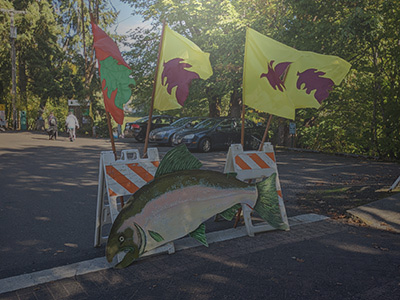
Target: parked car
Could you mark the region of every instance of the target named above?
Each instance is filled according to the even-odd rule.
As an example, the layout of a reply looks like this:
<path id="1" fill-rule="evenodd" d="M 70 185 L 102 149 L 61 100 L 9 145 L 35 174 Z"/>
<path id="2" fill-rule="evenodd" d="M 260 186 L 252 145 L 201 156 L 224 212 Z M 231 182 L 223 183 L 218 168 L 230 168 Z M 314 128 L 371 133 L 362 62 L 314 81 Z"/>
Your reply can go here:
<path id="1" fill-rule="evenodd" d="M 126 123 L 124 131 L 124 137 L 134 137 L 137 141 L 142 142 L 145 140 L 148 120 L 148 116 L 146 116 L 137 120 L 133 122 Z M 153 130 L 157 128 L 164 127 L 168 126 L 176 120 L 177 120 L 177 117 L 166 115 L 154 115 L 152 117 L 151 126 L 150 130 Z"/>
<path id="2" fill-rule="evenodd" d="M 191 129 L 185 129 L 177 132 L 172 139 L 174 146 L 183 143 L 190 149 L 195 149 L 204 152 L 208 152 L 212 150 L 228 148 L 232 144 L 241 142 L 241 120 L 236 118 L 225 117 L 223 118 L 214 118 L 208 119 L 200 123 Z M 263 128 L 248 120 L 245 120 L 245 148 L 256 149 L 260 142 L 263 132 Z"/>
<path id="3" fill-rule="evenodd" d="M 177 120 L 169 126 L 164 127 L 155 129 L 150 132 L 149 139 L 150 142 L 155 142 L 159 144 L 172 145 L 172 138 L 175 133 L 180 130 L 192 128 L 198 124 L 208 118 L 205 117 L 184 117 Z"/>

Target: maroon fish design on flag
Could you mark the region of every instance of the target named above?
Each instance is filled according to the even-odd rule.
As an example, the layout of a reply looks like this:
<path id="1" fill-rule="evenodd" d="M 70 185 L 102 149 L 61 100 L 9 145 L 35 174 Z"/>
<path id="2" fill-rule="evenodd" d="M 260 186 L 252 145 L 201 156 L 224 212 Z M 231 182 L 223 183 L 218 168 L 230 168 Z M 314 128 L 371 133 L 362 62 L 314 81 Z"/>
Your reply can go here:
<path id="1" fill-rule="evenodd" d="M 261 73 L 260 78 L 266 77 L 274 90 L 279 89 L 282 93 L 285 86 L 283 80 L 284 75 L 288 68 L 291 63 L 292 62 L 285 62 L 277 64 L 274 69 L 273 65 L 275 61 L 271 60 L 268 64 L 268 73 Z"/>
<path id="2" fill-rule="evenodd" d="M 307 94 L 311 94 L 311 91 L 315 90 L 314 98 L 320 103 L 329 96 L 329 91 L 331 91 L 335 83 L 329 78 L 320 77 L 326 74 L 325 72 L 319 71 L 316 69 L 309 69 L 301 73 L 297 72 L 298 79 L 296 85 L 298 90 L 305 89 Z M 302 88 L 303 83 L 304 87 Z"/>
<path id="3" fill-rule="evenodd" d="M 162 85 L 167 86 L 167 92 L 171 95 L 172 90 L 176 85 L 176 98 L 179 103 L 182 107 L 189 94 L 189 88 L 192 80 L 201 78 L 197 73 L 186 70 L 185 68 L 189 68 L 193 66 L 187 63 L 180 63 L 184 60 L 181 58 L 175 58 L 163 64 L 163 70 L 161 79 Z"/>

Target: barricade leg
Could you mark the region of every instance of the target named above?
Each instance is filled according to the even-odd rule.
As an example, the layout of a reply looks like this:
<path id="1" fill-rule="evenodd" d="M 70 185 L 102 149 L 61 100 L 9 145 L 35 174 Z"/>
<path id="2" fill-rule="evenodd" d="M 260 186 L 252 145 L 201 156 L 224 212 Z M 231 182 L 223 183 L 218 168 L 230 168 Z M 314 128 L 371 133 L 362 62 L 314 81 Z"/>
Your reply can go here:
<path id="1" fill-rule="evenodd" d="M 99 247 L 101 244 L 101 228 L 103 223 L 102 220 L 102 215 L 104 207 L 103 196 L 104 198 L 104 175 L 102 158 L 100 158 L 99 177 L 97 202 L 95 228 L 94 247 Z"/>
<path id="2" fill-rule="evenodd" d="M 246 228 L 247 233 L 250 237 L 254 237 L 253 224 L 252 225 L 251 214 L 252 210 L 246 205 L 242 205 L 243 216 Z"/>
<path id="3" fill-rule="evenodd" d="M 400 175 L 397 179 L 389 189 L 388 191 L 390 192 L 391 191 L 397 187 L 399 185 L 400 181 Z"/>

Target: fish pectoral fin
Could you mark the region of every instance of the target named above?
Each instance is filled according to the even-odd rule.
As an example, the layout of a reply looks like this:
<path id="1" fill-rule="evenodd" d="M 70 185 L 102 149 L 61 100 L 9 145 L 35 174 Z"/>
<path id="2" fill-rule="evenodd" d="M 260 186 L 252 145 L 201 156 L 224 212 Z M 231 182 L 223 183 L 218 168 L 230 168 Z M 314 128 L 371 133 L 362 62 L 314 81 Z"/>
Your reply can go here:
<path id="1" fill-rule="evenodd" d="M 237 204 L 220 213 L 218 214 L 221 216 L 226 220 L 229 221 L 231 221 L 236 214 L 236 213 L 240 207 L 241 209 L 241 204 Z"/>
<path id="2" fill-rule="evenodd" d="M 154 231 L 148 230 L 149 235 L 157 242 L 161 242 L 164 241 L 164 238 L 158 233 Z"/>
<path id="3" fill-rule="evenodd" d="M 205 225 L 203 222 L 197 229 L 190 233 L 189 232 L 189 236 L 195 239 L 205 246 L 208 247 L 208 245 L 205 233 Z"/>

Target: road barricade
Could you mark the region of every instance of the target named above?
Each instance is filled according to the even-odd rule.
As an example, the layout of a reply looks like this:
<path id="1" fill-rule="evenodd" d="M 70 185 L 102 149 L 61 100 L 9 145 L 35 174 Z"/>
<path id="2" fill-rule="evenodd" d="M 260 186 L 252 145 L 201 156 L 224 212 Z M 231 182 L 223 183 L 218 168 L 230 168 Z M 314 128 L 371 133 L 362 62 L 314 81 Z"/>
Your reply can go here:
<path id="1" fill-rule="evenodd" d="M 278 173 L 277 165 L 274 150 L 271 143 L 264 143 L 262 151 L 243 151 L 243 148 L 241 144 L 232 144 L 229 149 L 225 166 L 224 173 L 235 173 L 237 174 L 236 178 L 242 181 L 249 182 L 256 182 L 270 176 L 274 173 L 276 173 L 276 189 L 278 194 L 279 204 L 282 219 L 289 229 L 289 225 L 283 200 Z M 242 206 L 243 212 L 243 216 L 247 232 L 249 236 L 254 236 L 255 233 L 260 232 L 275 230 L 272 226 L 266 223 L 262 223 L 255 225 L 253 225 L 251 218 L 252 209 L 245 205 Z"/>
<path id="2" fill-rule="evenodd" d="M 123 203 L 127 201 L 131 195 L 148 182 L 152 180 L 159 164 L 159 157 L 157 148 L 149 148 L 147 154 L 147 159 L 140 159 L 140 155 L 138 149 L 124 150 L 121 153 L 121 159 L 115 160 L 113 151 L 105 151 L 100 154 L 99 178 L 98 189 L 94 247 L 97 247 L 107 240 L 108 236 L 105 235 L 105 231 L 110 229 L 111 225 L 117 216 Z"/>
<path id="3" fill-rule="evenodd" d="M 122 150 L 120 160 L 115 160 L 113 151 L 107 151 L 101 152 L 100 158 L 98 190 L 95 231 L 94 246 L 98 247 L 103 243 L 107 241 L 108 237 L 105 233 L 109 231 L 118 214 L 122 207 L 122 203 L 126 202 L 132 194 L 133 194 L 145 184 L 153 179 L 160 161 L 157 148 L 149 148 L 147 151 L 147 159 L 140 158 L 140 152 L 136 149 Z M 164 252 L 171 254 L 175 252 L 173 241 L 160 247 L 147 252 L 143 256 Z M 118 261 L 122 261 L 123 255 L 118 254 Z"/>

